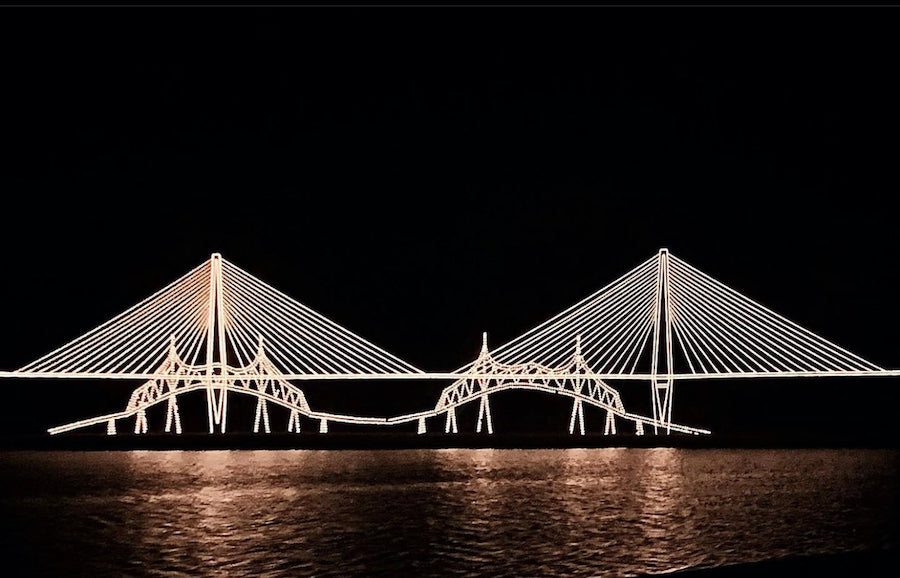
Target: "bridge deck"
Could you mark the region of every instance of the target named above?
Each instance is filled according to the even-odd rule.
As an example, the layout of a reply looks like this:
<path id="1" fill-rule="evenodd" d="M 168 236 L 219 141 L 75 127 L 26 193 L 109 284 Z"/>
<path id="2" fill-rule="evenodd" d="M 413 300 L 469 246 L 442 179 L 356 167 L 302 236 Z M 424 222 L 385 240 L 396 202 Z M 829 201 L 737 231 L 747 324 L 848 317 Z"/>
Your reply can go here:
<path id="1" fill-rule="evenodd" d="M 900 377 L 900 369 L 883 370 L 762 372 L 701 373 L 647 374 L 592 373 L 555 374 L 551 377 L 561 379 L 596 379 L 612 381 L 618 380 L 626 381 L 673 380 L 679 381 L 717 379 L 778 378 L 816 377 Z M 437 373 L 333 373 L 311 374 L 277 374 L 278 378 L 290 381 L 308 381 L 317 380 L 340 381 L 373 380 L 454 380 L 464 377 L 476 379 L 489 379 L 497 377 L 497 374 Z M 135 380 L 164 379 L 172 376 L 168 373 L 77 373 L 0 371 L 0 378 L 61 379 L 102 379 Z M 225 379 L 215 374 L 211 379 L 213 384 L 221 383 Z"/>

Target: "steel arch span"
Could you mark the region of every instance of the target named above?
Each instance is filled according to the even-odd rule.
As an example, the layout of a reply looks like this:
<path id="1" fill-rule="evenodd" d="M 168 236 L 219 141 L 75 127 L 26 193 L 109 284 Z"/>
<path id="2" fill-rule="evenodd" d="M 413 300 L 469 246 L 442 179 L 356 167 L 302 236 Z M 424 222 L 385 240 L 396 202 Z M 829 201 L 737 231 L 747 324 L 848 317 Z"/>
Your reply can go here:
<path id="1" fill-rule="evenodd" d="M 445 433 L 457 432 L 456 408 L 474 401 L 479 401 L 479 411 L 476 432 L 481 434 L 484 423 L 488 434 L 493 433 L 493 428 L 489 400 L 490 394 L 510 390 L 531 390 L 572 397 L 573 404 L 568 433 L 573 434 L 577 424 L 581 435 L 585 435 L 583 405 L 588 404 L 606 411 L 604 435 L 617 434 L 615 418 L 633 422 L 636 435 L 644 435 L 644 425 L 657 426 L 665 425 L 652 419 L 626 412 L 619 392 L 592 374 L 581 352 L 580 339 L 576 337 L 575 350 L 568 364 L 553 368 L 534 363 L 512 365 L 500 363 L 493 358 L 487 346 L 487 337 L 484 333 L 481 352 L 478 358 L 468 369 L 468 375 L 458 380 L 443 390 L 433 413 L 446 415 Z M 690 434 L 709 434 L 708 430 L 667 423 L 669 430 Z"/>
<path id="2" fill-rule="evenodd" d="M 445 432 L 457 432 L 456 408 L 471 402 L 480 402 L 477 432 L 493 433 L 489 395 L 516 388 L 569 396 L 574 401 L 568 431 L 584 433 L 584 403 L 606 411 L 604 434 L 617 434 L 616 420 L 633 422 L 637 435 L 650 426 L 653 432 L 700 434 L 710 431 L 671 422 L 675 383 L 704 379 L 869 376 L 900 376 L 900 370 L 884 369 L 794 323 L 663 250 L 603 288 L 509 342 L 489 351 L 485 337 L 480 355 L 472 362 L 450 373 L 424 372 L 299 302 L 215 254 L 182 277 L 112 319 L 17 370 L 0 373 L 5 378 L 117 379 L 141 381 L 123 411 L 48 429 L 51 435 L 103 423 L 112 435 L 119 419 L 135 417 L 135 433 L 148 432 L 146 409 L 167 402 L 166 431 L 182 432 L 177 396 L 194 391 L 205 391 L 209 433 L 226 431 L 229 393 L 257 397 L 254 431 L 269 431 L 268 404 L 290 410 L 289 431 L 300 431 L 300 415 L 319 421 L 319 432 L 328 432 L 328 422 L 383 425 L 417 422 L 419 434 L 425 432 L 427 418 L 445 417 Z M 295 382 L 310 380 L 403 380 L 449 380 L 432 410 L 389 417 L 367 417 L 314 411 Z M 643 382 L 650 385 L 652 416 L 626 412 L 620 394 L 606 382 Z"/>

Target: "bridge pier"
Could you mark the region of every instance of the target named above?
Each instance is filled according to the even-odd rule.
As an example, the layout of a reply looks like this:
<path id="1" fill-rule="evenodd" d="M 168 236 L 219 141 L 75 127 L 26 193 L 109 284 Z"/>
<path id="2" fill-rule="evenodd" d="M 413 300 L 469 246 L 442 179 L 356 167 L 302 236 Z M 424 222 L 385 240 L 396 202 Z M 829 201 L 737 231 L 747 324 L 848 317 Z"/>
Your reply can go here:
<path id="1" fill-rule="evenodd" d="M 585 435 L 585 431 L 583 411 L 583 407 L 581 399 L 576 398 L 573 404 L 573 408 L 569 426 L 569 431 L 570 435 L 574 433 L 576 418 L 577 418 L 579 425 L 580 435 Z"/>
<path id="2" fill-rule="evenodd" d="M 652 382 L 652 408 L 654 421 L 659 423 L 660 427 L 665 426 L 667 435 L 671 434 L 671 419 L 674 384 L 674 380 L 670 379 L 657 381 L 655 378 Z M 654 423 L 654 434 L 659 434 L 656 423 Z"/>
<path id="3" fill-rule="evenodd" d="M 146 434 L 148 430 L 146 414 L 145 410 L 141 409 L 136 414 L 134 430 L 134 434 Z"/>
<path id="4" fill-rule="evenodd" d="M 292 410 L 289 417 L 288 426 L 288 433 L 300 433 L 300 425 L 299 414 L 296 410 Z"/>
<path id="5" fill-rule="evenodd" d="M 328 422 L 325 418 L 320 420 L 319 429 L 319 433 L 321 434 L 328 433 Z M 298 427 L 298 432 L 299 430 L 299 425 Z"/>
<path id="6" fill-rule="evenodd" d="M 265 400 L 260 397 L 257 404 L 253 432 L 255 433 L 259 433 L 259 428 L 261 417 L 263 424 L 265 433 L 271 433 L 270 429 L 269 418 L 267 410 L 267 404 Z"/>
<path id="7" fill-rule="evenodd" d="M 426 425 L 425 418 L 421 416 L 418 420 L 417 434 L 425 434 L 427 430 L 426 429 Z"/>
<path id="8" fill-rule="evenodd" d="M 482 424 L 483 418 L 486 418 L 487 434 L 493 434 L 492 423 L 488 395 L 483 395 L 480 402 L 479 413 L 476 429 L 476 433 L 481 433 L 482 429 Z"/>
<path id="9" fill-rule="evenodd" d="M 116 435 L 116 430 L 115 419 L 110 419 L 107 423 L 107 435 Z"/>
<path id="10" fill-rule="evenodd" d="M 445 433 L 450 433 L 452 428 L 452 433 L 458 433 L 458 429 L 457 424 L 455 408 L 451 407 L 446 414 Z"/>
<path id="11" fill-rule="evenodd" d="M 613 412 L 607 411 L 606 416 L 606 420 L 604 432 L 604 435 L 616 435 L 616 428 L 614 416 Z"/>
<path id="12" fill-rule="evenodd" d="M 168 402 L 165 432 L 169 433 L 174 420 L 176 434 L 182 434 L 182 428 L 175 395 L 169 398 Z"/>

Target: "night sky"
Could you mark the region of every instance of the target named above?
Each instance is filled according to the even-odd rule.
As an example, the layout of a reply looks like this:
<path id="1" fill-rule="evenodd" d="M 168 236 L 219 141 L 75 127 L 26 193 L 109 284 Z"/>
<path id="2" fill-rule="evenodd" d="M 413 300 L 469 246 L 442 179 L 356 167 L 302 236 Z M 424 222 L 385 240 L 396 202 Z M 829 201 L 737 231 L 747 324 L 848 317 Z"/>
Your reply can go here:
<path id="1" fill-rule="evenodd" d="M 423 370 L 452 371 L 477 355 L 483 330 L 495 346 L 511 339 L 621 275 L 662 247 L 775 311 L 884 367 L 900 367 L 897 199 L 900 122 L 897 22 L 893 11 L 719 9 L 392 9 L 4 10 L 0 22 L 0 190 L 3 199 L 0 368 L 14 370 L 122 311 L 216 253 Z M 724 431 L 891 431 L 900 379 L 703 383 L 681 385 L 675 400 L 674 421 Z M 123 407 L 134 383 L 3 381 L 0 433 L 27 433 Z M 330 384 L 309 386 L 313 407 L 385 415 L 431 406 L 442 384 Z M 495 428 L 525 432 L 531 427 L 565 430 L 570 402 L 513 392 L 495 401 Z M 648 387 L 622 385 L 626 406 L 649 413 Z M 189 429 L 205 428 L 203 408 L 188 413 Z M 249 429 L 253 405 L 231 423 Z M 602 415 L 587 411 L 588 428 L 602 428 Z M 460 419 L 471 428 L 477 405 Z"/>

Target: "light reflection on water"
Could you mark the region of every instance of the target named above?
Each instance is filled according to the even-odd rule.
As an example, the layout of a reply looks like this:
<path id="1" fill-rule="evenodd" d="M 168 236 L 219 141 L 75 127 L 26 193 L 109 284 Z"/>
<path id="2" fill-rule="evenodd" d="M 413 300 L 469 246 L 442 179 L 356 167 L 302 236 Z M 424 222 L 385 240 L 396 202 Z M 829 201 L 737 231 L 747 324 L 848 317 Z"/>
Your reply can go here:
<path id="1" fill-rule="evenodd" d="M 0 452 L 0 511 L 4 558 L 33 574 L 136 575 L 435 575 L 548 576 L 628 575 L 757 560 L 787 555 L 898 546 L 898 452 L 889 450 L 776 450 L 572 449 L 568 450 L 495 450 L 132 452 Z"/>

